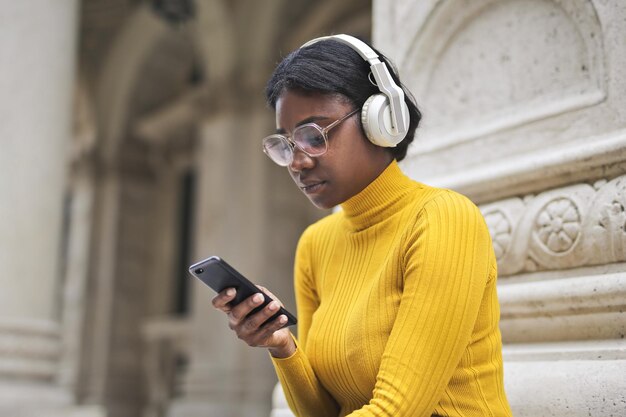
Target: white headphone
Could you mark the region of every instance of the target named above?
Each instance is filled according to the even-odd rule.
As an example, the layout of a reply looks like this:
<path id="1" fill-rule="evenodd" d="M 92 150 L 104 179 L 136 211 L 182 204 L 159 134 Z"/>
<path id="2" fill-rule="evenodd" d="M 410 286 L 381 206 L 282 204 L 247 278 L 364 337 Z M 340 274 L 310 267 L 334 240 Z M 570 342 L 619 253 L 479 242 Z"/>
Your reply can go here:
<path id="1" fill-rule="evenodd" d="M 385 63 L 381 61 L 378 55 L 367 44 L 356 38 L 349 35 L 341 34 L 316 38 L 305 43 L 301 48 L 306 47 L 323 40 L 335 40 L 351 47 L 370 65 L 370 70 L 374 77 L 376 85 L 381 93 L 370 96 L 363 105 L 361 112 L 361 121 L 366 135 L 370 141 L 376 145 L 384 147 L 394 147 L 402 141 L 407 133 L 410 119 L 407 105 L 404 100 L 404 91 L 394 81 Z"/>

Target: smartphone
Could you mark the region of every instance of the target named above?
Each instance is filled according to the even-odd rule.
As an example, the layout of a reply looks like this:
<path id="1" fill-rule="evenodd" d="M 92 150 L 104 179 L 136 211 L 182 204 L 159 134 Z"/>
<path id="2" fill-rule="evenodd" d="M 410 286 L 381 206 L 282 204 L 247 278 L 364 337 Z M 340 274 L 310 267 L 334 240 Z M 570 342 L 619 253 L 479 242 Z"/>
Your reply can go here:
<path id="1" fill-rule="evenodd" d="M 189 267 L 189 272 L 218 293 L 227 288 L 236 288 L 236 296 L 230 303 L 233 307 L 258 292 L 264 296 L 264 302 L 249 313 L 254 314 L 262 309 L 270 303 L 272 299 L 255 285 L 222 259 L 216 256 L 213 256 L 194 264 Z M 296 325 L 297 321 L 295 316 L 281 306 L 277 313 L 264 322 L 263 325 L 284 314 L 288 319 L 286 326 Z"/>

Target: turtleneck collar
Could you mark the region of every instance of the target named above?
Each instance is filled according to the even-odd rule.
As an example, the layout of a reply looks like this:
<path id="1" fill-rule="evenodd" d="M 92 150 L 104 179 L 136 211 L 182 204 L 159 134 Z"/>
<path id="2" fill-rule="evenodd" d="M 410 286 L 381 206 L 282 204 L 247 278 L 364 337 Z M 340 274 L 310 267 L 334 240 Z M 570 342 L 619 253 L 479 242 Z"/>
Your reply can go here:
<path id="1" fill-rule="evenodd" d="M 355 231 L 363 230 L 387 218 L 406 205 L 400 200 L 411 190 L 421 186 L 420 184 L 412 180 L 402 172 L 396 160 L 393 160 L 378 177 L 360 192 L 340 205 L 342 209 L 351 229 Z"/>

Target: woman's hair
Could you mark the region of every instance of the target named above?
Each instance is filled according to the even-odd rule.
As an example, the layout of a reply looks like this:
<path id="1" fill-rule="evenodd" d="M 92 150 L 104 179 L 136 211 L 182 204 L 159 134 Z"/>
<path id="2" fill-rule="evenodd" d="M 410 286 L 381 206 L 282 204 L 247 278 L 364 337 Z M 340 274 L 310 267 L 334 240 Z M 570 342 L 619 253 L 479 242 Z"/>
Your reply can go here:
<path id="1" fill-rule="evenodd" d="M 269 80 L 266 87 L 266 99 L 270 106 L 275 109 L 277 100 L 287 90 L 295 91 L 305 94 L 317 94 L 338 95 L 346 99 L 356 108 L 361 108 L 370 95 L 381 93 L 379 89 L 370 82 L 370 65 L 351 47 L 332 39 L 317 42 L 309 46 L 293 51 L 279 63 Z M 421 119 L 421 114 L 412 95 L 401 83 L 394 67 L 386 57 L 372 47 L 387 66 L 395 82 L 404 90 L 406 103 L 408 107 L 410 122 L 407 134 L 403 140 L 395 147 L 388 148 L 397 161 L 404 159 L 409 145 L 414 139 L 415 131 Z"/>

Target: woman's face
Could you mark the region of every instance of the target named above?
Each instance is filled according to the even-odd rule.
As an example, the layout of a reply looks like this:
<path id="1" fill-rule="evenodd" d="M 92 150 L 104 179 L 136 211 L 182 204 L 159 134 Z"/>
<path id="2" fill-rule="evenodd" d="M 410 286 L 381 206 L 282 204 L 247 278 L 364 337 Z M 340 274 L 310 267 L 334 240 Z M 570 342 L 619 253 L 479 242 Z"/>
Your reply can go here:
<path id="1" fill-rule="evenodd" d="M 296 184 L 315 206 L 324 209 L 328 209 L 340 204 L 357 194 L 373 181 L 388 165 L 393 159 L 391 153 L 381 147 L 372 144 L 362 133 L 358 119 L 360 112 L 328 131 L 328 151 L 319 157 L 311 157 L 295 147 L 293 161 L 288 167 L 291 176 Z M 324 128 L 354 110 L 350 104 L 336 96 L 319 94 L 307 95 L 287 90 L 280 97 L 276 104 L 276 116 L 277 130 L 289 136 L 297 126 L 307 123 L 315 123 Z"/>

